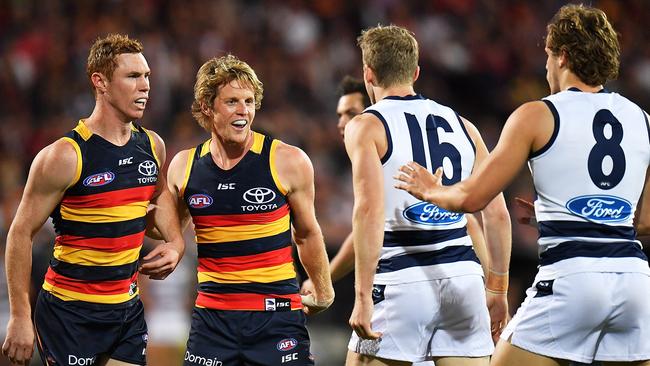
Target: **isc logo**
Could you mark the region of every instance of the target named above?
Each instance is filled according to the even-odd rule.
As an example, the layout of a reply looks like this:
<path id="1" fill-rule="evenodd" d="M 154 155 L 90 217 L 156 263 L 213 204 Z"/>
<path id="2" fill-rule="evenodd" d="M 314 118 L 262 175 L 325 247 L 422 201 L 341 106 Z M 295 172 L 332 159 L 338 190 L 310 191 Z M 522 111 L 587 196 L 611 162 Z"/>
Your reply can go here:
<path id="1" fill-rule="evenodd" d="M 205 208 L 209 206 L 213 203 L 213 199 L 209 195 L 203 194 L 195 194 L 191 196 L 190 196 L 188 200 L 188 205 L 193 208 L 198 209 Z"/>
<path id="2" fill-rule="evenodd" d="M 297 340 L 293 338 L 286 338 L 277 343 L 277 349 L 280 351 L 288 351 L 294 349 L 298 344 Z"/>
<path id="3" fill-rule="evenodd" d="M 109 171 L 110 172 L 106 172 L 94 174 L 85 178 L 83 182 L 83 186 L 93 187 L 102 186 L 107 184 L 111 182 L 115 179 L 115 174 Z"/>

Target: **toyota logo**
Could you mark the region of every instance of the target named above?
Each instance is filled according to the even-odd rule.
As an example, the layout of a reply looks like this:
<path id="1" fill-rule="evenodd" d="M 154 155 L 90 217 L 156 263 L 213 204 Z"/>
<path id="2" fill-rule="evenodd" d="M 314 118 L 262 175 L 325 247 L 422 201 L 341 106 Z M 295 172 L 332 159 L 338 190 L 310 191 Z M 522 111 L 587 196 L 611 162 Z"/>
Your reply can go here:
<path id="1" fill-rule="evenodd" d="M 270 202 L 275 199 L 276 195 L 275 192 L 268 188 L 262 187 L 255 187 L 257 188 L 252 188 L 246 191 L 243 195 L 243 199 L 248 202 L 254 204 L 264 204 Z"/>
<path id="2" fill-rule="evenodd" d="M 157 174 L 157 168 L 156 164 L 152 161 L 151 160 L 147 160 L 139 164 L 138 169 L 139 173 L 145 176 L 152 176 Z"/>

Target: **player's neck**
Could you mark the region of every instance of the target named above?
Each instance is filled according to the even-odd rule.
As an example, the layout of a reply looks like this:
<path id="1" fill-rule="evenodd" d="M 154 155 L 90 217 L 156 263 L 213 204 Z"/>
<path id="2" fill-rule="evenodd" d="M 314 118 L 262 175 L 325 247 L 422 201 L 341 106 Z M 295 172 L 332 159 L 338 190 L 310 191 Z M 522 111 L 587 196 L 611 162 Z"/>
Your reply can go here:
<path id="1" fill-rule="evenodd" d="M 397 86 L 392 86 L 385 88 L 375 88 L 374 94 L 375 92 L 376 101 L 379 101 L 389 96 L 394 96 L 403 97 L 416 94 L 414 90 L 412 85 L 395 85 Z"/>
<path id="2" fill-rule="evenodd" d="M 601 85 L 592 86 L 585 83 L 578 77 L 574 74 L 570 72 L 565 73 L 560 80 L 560 90 L 564 91 L 570 88 L 576 88 L 583 92 L 596 93 L 603 89 L 603 86 Z"/>
<path id="3" fill-rule="evenodd" d="M 243 143 L 225 140 L 217 134 L 213 133 L 210 145 L 210 150 L 213 160 L 217 166 L 224 170 L 229 170 L 236 166 L 243 158 L 253 145 L 254 139 L 253 132 L 251 130 Z"/>
<path id="4" fill-rule="evenodd" d="M 90 117 L 86 118 L 83 123 L 89 128 L 92 133 L 100 136 L 106 140 L 118 146 L 124 145 L 130 140 L 131 136 L 132 123 L 126 119 L 122 114 L 120 117 L 116 111 L 105 107 L 101 104 L 97 103 Z"/>

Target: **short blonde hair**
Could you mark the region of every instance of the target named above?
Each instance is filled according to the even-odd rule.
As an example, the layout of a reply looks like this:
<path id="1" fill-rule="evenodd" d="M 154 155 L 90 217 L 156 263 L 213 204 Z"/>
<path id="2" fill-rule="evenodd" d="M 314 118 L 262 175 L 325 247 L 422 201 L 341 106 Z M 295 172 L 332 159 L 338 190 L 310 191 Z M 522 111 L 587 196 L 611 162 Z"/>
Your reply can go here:
<path id="1" fill-rule="evenodd" d="M 116 59 L 118 55 L 129 53 L 143 53 L 143 46 L 138 40 L 130 39 L 128 35 L 116 34 L 110 34 L 104 38 L 98 37 L 90 49 L 87 61 L 86 72 L 89 80 L 93 73 L 97 72 L 102 74 L 111 80 L 114 71 L 117 67 L 117 63 Z M 93 91 L 95 90 L 93 85 Z"/>
<path id="2" fill-rule="evenodd" d="M 412 84 L 414 75 L 418 66 L 419 49 L 418 44 L 412 32 L 404 28 L 395 25 L 385 26 L 378 26 L 364 30 L 357 40 L 362 52 L 363 63 L 372 69 L 377 79 L 378 86 L 385 88 L 396 85 L 408 84 Z"/>
<path id="3" fill-rule="evenodd" d="M 555 15 L 547 26 L 546 45 L 555 56 L 564 52 L 568 60 L 568 68 L 585 83 L 591 86 L 603 85 L 608 81 L 618 78 L 619 66 L 620 48 L 617 34 L 608 20 L 604 12 L 598 9 L 582 5 L 564 5 Z"/>
<path id="4" fill-rule="evenodd" d="M 192 114 L 202 128 L 209 132 L 211 129 L 211 121 L 202 111 L 202 106 L 209 106 L 211 109 L 215 99 L 218 94 L 219 88 L 235 80 L 239 81 L 241 84 L 249 86 L 253 89 L 256 109 L 260 109 L 263 96 L 263 84 L 257 77 L 256 73 L 246 62 L 242 61 L 233 55 L 229 54 L 224 56 L 210 59 L 202 65 L 197 73 L 196 80 L 194 87 L 194 99 L 191 109 Z"/>

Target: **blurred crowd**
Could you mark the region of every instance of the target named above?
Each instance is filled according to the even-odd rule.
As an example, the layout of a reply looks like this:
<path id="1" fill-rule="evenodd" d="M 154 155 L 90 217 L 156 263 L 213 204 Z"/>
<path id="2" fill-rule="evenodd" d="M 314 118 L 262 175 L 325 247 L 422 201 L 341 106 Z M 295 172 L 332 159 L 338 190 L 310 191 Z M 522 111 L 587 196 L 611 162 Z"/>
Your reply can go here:
<path id="1" fill-rule="evenodd" d="M 313 161 L 316 178 L 316 208 L 330 254 L 334 254 L 351 228 L 352 196 L 349 166 L 336 125 L 336 85 L 345 74 L 361 77 L 361 61 L 356 39 L 362 29 L 379 23 L 403 25 L 413 31 L 419 42 L 421 74 L 415 86 L 422 95 L 451 106 L 478 126 L 489 148 L 493 146 L 509 113 L 522 102 L 546 96 L 544 38 L 546 23 L 565 1 L 465 0 L 441 0 L 419 1 L 390 0 L 360 1 L 336 0 L 201 1 L 145 0 L 48 1 L 0 0 L 0 253 L 4 253 L 6 235 L 23 188 L 29 166 L 36 152 L 75 126 L 78 119 L 89 115 L 95 102 L 85 71 L 86 56 L 94 38 L 112 32 L 125 33 L 140 40 L 152 71 L 150 99 L 142 125 L 158 132 L 167 143 L 168 159 L 181 149 L 195 145 L 209 137 L 190 116 L 194 78 L 198 67 L 209 58 L 231 52 L 254 67 L 265 88 L 264 98 L 252 128 L 303 148 Z M 604 10 L 621 36 L 622 53 L 620 79 L 607 85 L 610 90 L 619 91 L 648 110 L 650 102 L 650 27 L 643 25 L 650 10 L 650 2 L 642 0 L 602 0 L 589 3 Z M 193 301 L 194 253 L 189 249 L 182 267 L 170 280 L 145 286 L 142 292 L 148 307 L 162 312 L 151 311 L 152 343 L 156 344 L 156 317 L 178 325 L 161 342 L 182 343 L 170 334 L 186 335 L 186 317 Z M 536 230 L 515 223 L 516 208 L 510 204 L 513 215 L 513 251 L 511 283 L 512 311 L 516 309 L 536 270 Z M 353 301 L 352 276 L 336 286 L 337 298 L 334 308 L 313 321 L 347 336 L 347 321 Z M 34 240 L 34 287 L 40 286 L 52 245 L 53 231 L 48 225 Z M 529 173 L 522 171 L 520 179 L 506 191 L 509 205 L 515 196 L 534 199 Z M 4 332 L 8 310 L 5 283 L 0 284 L 0 335 Z M 188 249 L 194 246 L 193 237 L 188 233 Z"/>

